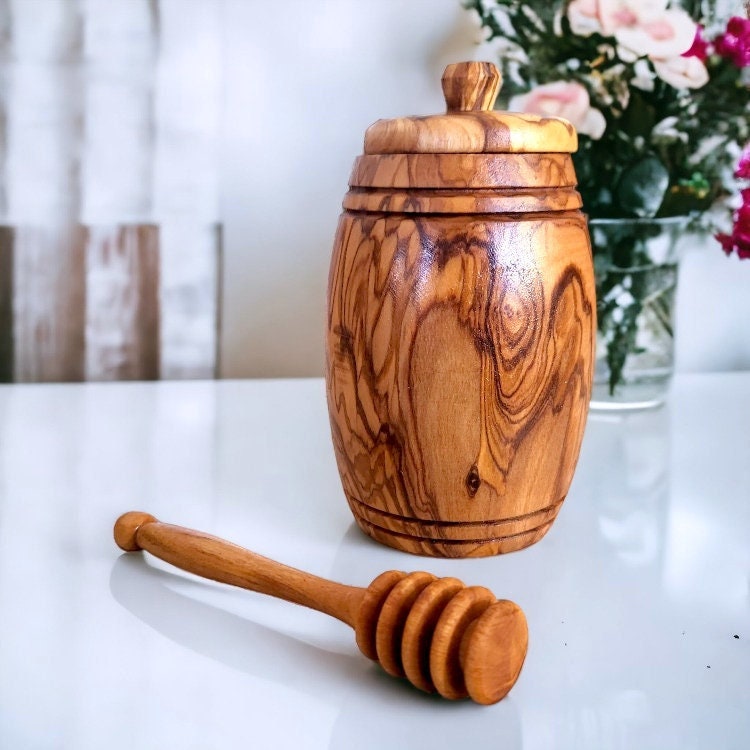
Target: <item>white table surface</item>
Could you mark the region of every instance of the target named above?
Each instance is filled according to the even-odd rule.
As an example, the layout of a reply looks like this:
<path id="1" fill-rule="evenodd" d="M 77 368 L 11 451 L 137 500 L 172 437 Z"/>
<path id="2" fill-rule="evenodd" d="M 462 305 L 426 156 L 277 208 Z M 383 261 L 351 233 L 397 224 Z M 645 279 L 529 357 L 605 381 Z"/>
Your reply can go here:
<path id="1" fill-rule="evenodd" d="M 108 749 L 123 748 L 488 748 L 697 749 L 750 747 L 750 379 L 750 374 L 678 376 L 668 409 L 621 417 L 591 415 L 576 477 L 561 514 L 547 537 L 527 550 L 500 557 L 457 561 L 415 557 L 380 546 L 363 536 L 354 525 L 342 495 L 331 447 L 322 380 L 308 380 L 0 387 L 0 748 Z M 483 585 L 523 606 L 530 626 L 530 651 L 518 682 L 507 698 L 492 708 L 429 697 L 386 675 L 359 654 L 348 626 L 311 610 L 192 577 L 140 553 L 125 555 L 114 546 L 110 533 L 115 516 L 128 509 L 148 510 L 163 520 L 206 530 L 318 575 L 363 586 L 385 569 L 426 570 Z"/>

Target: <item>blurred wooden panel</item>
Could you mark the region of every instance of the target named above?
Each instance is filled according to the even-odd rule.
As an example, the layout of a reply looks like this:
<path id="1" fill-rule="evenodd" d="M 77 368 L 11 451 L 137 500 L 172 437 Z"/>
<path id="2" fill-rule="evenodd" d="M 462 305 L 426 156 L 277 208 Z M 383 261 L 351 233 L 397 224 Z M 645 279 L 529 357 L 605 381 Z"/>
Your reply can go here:
<path id="1" fill-rule="evenodd" d="M 158 53 L 158 27 L 159 3 L 152 0 L 107 0 L 103 2 L 87 2 L 83 4 L 84 23 L 81 55 L 87 66 L 78 92 L 82 99 L 84 118 L 80 157 L 80 217 L 81 223 L 91 226 L 144 224 L 153 220 L 152 195 L 155 123 L 154 118 L 154 84 L 155 64 Z"/>
<path id="2" fill-rule="evenodd" d="M 81 226 L 21 226 L 13 229 L 13 324 L 14 380 L 22 382 L 59 382 L 80 381 L 84 379 L 86 285 L 85 280 L 85 234 Z"/>
<path id="3" fill-rule="evenodd" d="M 218 359 L 221 258 L 221 228 L 217 225 L 188 225 L 174 222 L 164 226 L 145 224 L 86 227 L 0 227 L 0 382 L 100 381 L 168 378 L 177 379 L 217 377 Z"/>
<path id="4" fill-rule="evenodd" d="M 221 239 L 218 217 L 217 157 L 222 68 L 220 4 L 217 0 L 185 4 L 184 0 L 107 0 L 103 2 L 0 0 L 0 287 L 0 381 L 95 380 L 214 377 L 217 373 Z"/>
<path id="5" fill-rule="evenodd" d="M 160 374 L 159 287 L 159 229 L 153 225 L 132 225 L 128 226 L 91 227 L 86 230 L 86 257 L 88 300 L 86 315 L 86 380 L 145 380 L 158 379 Z"/>
<path id="6" fill-rule="evenodd" d="M 13 230 L 5 226 L 0 226 L 0 382 L 13 382 L 13 315 L 12 304 L 13 296 L 12 291 L 13 269 Z"/>
<path id="7" fill-rule="evenodd" d="M 218 362 L 219 296 L 221 268 L 221 227 L 215 224 L 205 225 L 173 220 L 160 224 L 161 377 L 165 379 L 178 379 L 213 378 L 217 376 Z"/>
<path id="8" fill-rule="evenodd" d="M 3 184 L 6 200 L 2 221 L 10 226 L 35 227 L 76 223 L 79 201 L 79 171 L 80 143 L 84 119 L 81 112 L 80 91 L 84 65 L 79 50 L 85 20 L 77 2 L 44 2 L 6 1 L 0 4 L 0 14 L 4 21 L 0 43 L 0 80 L 4 151 L 2 155 Z"/>
<path id="9" fill-rule="evenodd" d="M 221 3 L 214 0 L 186 4 L 183 0 L 159 0 L 158 48 L 153 91 L 154 112 L 153 209 L 160 226 L 161 290 L 161 378 L 211 378 L 217 375 L 218 315 L 222 236 L 218 223 L 219 211 L 218 168 L 219 148 L 218 136 L 222 97 L 222 60 Z"/>

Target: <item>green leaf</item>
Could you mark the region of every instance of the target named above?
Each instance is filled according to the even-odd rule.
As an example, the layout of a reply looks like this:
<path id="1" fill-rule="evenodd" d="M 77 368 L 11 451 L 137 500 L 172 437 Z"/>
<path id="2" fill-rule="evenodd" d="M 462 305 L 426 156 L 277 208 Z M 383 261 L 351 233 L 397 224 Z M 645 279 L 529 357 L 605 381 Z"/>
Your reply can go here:
<path id="1" fill-rule="evenodd" d="M 638 327 L 638 316 L 641 311 L 641 305 L 637 302 L 624 310 L 622 320 L 613 326 L 614 330 L 612 338 L 607 348 L 607 361 L 609 368 L 609 394 L 614 396 L 616 387 L 621 382 L 627 358 L 630 353 L 635 353 L 635 344 Z"/>
<path id="2" fill-rule="evenodd" d="M 659 159 L 654 156 L 648 156 L 624 170 L 618 183 L 615 194 L 622 214 L 643 218 L 655 216 L 661 205 L 666 191 L 669 185 L 669 172 Z"/>
<path id="3" fill-rule="evenodd" d="M 657 116 L 655 107 L 648 103 L 643 94 L 636 88 L 630 86 L 630 97 L 627 109 L 624 112 L 621 120 L 620 129 L 627 134 L 631 139 L 639 135 L 645 138 L 650 134 L 657 121 Z"/>

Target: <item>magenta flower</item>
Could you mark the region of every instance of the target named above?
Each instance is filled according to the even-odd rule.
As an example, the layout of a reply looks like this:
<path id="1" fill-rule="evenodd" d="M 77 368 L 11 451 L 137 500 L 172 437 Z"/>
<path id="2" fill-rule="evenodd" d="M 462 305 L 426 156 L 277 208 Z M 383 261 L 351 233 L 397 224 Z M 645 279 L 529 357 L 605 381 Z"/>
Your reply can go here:
<path id="1" fill-rule="evenodd" d="M 714 50 L 721 56 L 730 60 L 735 66 L 742 68 L 750 66 L 750 19 L 739 17 L 733 17 L 728 21 L 726 32 L 718 36 L 714 41 Z"/>
<path id="2" fill-rule="evenodd" d="M 703 27 L 699 25 L 696 28 L 695 36 L 691 46 L 686 52 L 682 53 L 682 57 L 695 57 L 704 62 L 707 60 L 709 43 L 702 35 Z"/>
<path id="3" fill-rule="evenodd" d="M 737 178 L 746 179 L 750 179 L 750 142 L 745 147 L 741 155 L 736 169 L 733 175 Z"/>
<path id="4" fill-rule="evenodd" d="M 740 259 L 750 259 L 750 187 L 741 191 L 742 199 L 742 206 L 735 212 L 733 229 L 731 234 L 721 233 L 715 235 L 725 253 L 730 256 L 735 251 Z"/>

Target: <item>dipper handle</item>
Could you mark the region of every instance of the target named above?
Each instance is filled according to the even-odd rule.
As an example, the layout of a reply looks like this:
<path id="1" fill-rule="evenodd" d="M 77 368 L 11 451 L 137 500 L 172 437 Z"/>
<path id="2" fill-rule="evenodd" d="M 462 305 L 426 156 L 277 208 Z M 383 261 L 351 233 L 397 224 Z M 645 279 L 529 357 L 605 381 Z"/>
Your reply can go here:
<path id="1" fill-rule="evenodd" d="M 132 510 L 120 516 L 115 523 L 114 536 L 117 546 L 126 551 L 146 550 L 155 556 L 179 568 L 202 577 L 269 595 L 311 608 L 332 616 L 354 627 L 356 615 L 367 590 L 330 581 L 274 561 L 217 537 L 197 531 L 160 522 L 153 515 Z"/>
<path id="2" fill-rule="evenodd" d="M 524 613 L 513 601 L 497 600 L 493 593 L 480 586 L 467 587 L 455 578 L 436 579 L 431 573 L 390 571 L 381 574 L 365 589 L 333 582 L 279 563 L 211 535 L 161 522 L 145 512 L 129 512 L 119 517 L 114 528 L 115 541 L 123 551 L 146 550 L 157 557 L 184 570 L 209 579 L 281 598 L 331 615 L 353 627 L 358 646 L 364 655 L 378 662 L 390 675 L 407 678 L 416 688 L 452 699 L 470 697 L 478 703 L 489 704 L 499 701 L 517 681 L 527 650 L 528 630 Z"/>

